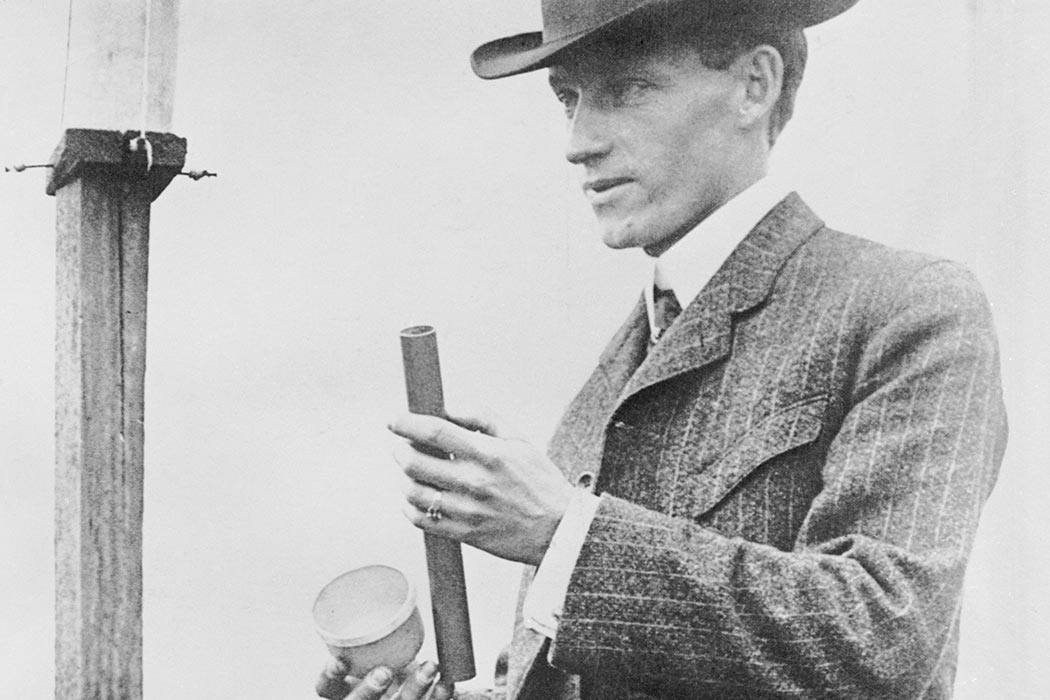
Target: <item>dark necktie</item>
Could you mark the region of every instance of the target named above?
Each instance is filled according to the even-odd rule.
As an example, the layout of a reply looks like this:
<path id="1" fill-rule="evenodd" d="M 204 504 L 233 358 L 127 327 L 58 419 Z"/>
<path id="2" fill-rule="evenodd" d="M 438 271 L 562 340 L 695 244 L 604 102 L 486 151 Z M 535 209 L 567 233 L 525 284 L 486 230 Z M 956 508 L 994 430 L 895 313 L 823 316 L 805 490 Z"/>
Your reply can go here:
<path id="1" fill-rule="evenodd" d="M 665 290 L 654 286 L 654 319 L 655 333 L 650 340 L 650 344 L 655 344 L 664 334 L 674 321 L 677 316 L 681 313 L 682 309 L 673 291 L 669 289 Z"/>

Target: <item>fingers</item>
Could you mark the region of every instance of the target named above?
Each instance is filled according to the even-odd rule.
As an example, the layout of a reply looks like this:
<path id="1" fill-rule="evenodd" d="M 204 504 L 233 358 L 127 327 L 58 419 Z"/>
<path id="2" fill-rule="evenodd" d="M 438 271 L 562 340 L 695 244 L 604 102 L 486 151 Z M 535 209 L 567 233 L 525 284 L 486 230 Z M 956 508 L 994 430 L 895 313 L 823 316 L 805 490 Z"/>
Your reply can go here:
<path id="1" fill-rule="evenodd" d="M 521 437 L 507 429 L 505 421 L 495 416 L 491 411 L 479 412 L 446 412 L 446 418 L 457 425 L 471 431 L 479 432 L 489 436 L 504 439 L 512 439 Z"/>
<path id="2" fill-rule="evenodd" d="M 351 692 L 352 686 L 346 680 L 349 670 L 341 661 L 335 658 L 330 658 L 315 685 L 315 689 L 318 696 L 330 700 L 342 700 Z"/>
<path id="3" fill-rule="evenodd" d="M 391 688 L 395 680 L 394 675 L 388 668 L 378 667 L 369 672 L 359 683 L 343 683 L 349 689 L 349 695 L 344 694 L 320 696 L 337 700 L 380 700 L 393 697 L 397 700 L 433 700 L 437 698 L 448 700 L 453 696 L 443 690 L 435 690 L 434 695 L 430 694 L 438 674 L 437 664 L 430 662 L 426 662 L 408 673 L 408 677 L 396 692 Z"/>
<path id="4" fill-rule="evenodd" d="M 421 700 L 426 697 L 437 676 L 437 664 L 427 661 L 407 677 L 397 696 L 398 700 Z"/>
<path id="5" fill-rule="evenodd" d="M 460 513 L 457 507 L 457 495 L 453 493 L 439 490 L 410 481 L 404 491 L 405 501 L 410 506 L 424 515 L 432 508 L 441 514 L 431 520 L 442 520 L 448 518 L 456 518 Z"/>
<path id="6" fill-rule="evenodd" d="M 354 688 L 346 700 L 380 700 L 389 688 L 394 679 L 392 672 L 388 668 L 378 667 L 368 673 Z"/>
<path id="7" fill-rule="evenodd" d="M 437 504 L 442 515 L 436 519 L 428 514 L 432 501 L 422 506 L 417 505 L 407 500 L 403 501 L 401 508 L 402 512 L 412 525 L 428 533 L 463 542 L 470 532 L 467 518 L 454 511 L 451 512 L 443 505 L 448 494 L 443 494 L 441 499 Z"/>
<path id="8" fill-rule="evenodd" d="M 410 443 L 401 443 L 394 447 L 393 455 L 395 460 L 409 478 L 416 482 L 429 485 L 444 491 L 457 490 L 463 475 L 462 464 L 451 465 L 448 460 L 431 456 L 417 450 Z"/>
<path id="9" fill-rule="evenodd" d="M 462 427 L 442 418 L 437 417 L 405 413 L 394 419 L 388 426 L 393 433 L 414 442 L 440 451 L 474 459 L 483 459 L 490 451 L 494 438 Z"/>

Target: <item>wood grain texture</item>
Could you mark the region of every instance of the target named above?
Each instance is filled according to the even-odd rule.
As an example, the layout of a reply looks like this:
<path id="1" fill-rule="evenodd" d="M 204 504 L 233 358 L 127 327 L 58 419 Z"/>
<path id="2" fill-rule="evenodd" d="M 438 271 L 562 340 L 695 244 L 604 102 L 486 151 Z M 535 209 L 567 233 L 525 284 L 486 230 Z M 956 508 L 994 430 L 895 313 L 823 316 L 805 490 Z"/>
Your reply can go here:
<path id="1" fill-rule="evenodd" d="M 74 180 L 57 191 L 56 451 L 56 698 L 140 698 L 142 694 L 143 383 L 145 370 L 147 267 L 151 189 L 144 181 L 133 182 L 97 170 Z"/>

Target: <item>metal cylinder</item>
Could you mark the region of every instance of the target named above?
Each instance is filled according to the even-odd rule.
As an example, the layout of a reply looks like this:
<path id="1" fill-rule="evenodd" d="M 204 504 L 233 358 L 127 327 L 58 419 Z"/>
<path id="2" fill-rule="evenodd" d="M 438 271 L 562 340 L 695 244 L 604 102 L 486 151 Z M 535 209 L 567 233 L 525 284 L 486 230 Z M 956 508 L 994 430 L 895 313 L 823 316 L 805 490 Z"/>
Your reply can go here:
<path id="1" fill-rule="evenodd" d="M 458 542 L 428 533 L 424 534 L 437 651 L 442 677 L 445 681 L 458 682 L 472 679 L 476 673 L 474 659 L 461 548 Z M 435 329 L 429 326 L 414 326 L 403 330 L 400 335 L 409 412 L 444 417 L 444 402 Z"/>

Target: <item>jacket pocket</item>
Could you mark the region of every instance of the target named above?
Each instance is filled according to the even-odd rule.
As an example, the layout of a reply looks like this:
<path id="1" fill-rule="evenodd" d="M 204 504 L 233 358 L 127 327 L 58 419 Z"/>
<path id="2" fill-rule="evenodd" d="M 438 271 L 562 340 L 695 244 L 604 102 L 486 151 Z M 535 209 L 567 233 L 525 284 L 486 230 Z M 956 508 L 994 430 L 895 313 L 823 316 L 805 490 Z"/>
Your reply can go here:
<path id="1" fill-rule="evenodd" d="M 736 488 L 755 469 L 777 456 L 817 440 L 823 426 L 823 418 L 829 403 L 827 395 L 817 395 L 799 401 L 768 416 L 741 436 L 709 466 L 696 476 L 683 500 L 680 515 L 699 518 L 713 508 Z"/>

